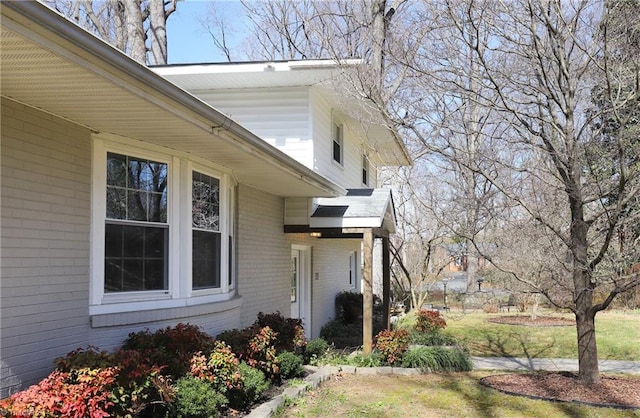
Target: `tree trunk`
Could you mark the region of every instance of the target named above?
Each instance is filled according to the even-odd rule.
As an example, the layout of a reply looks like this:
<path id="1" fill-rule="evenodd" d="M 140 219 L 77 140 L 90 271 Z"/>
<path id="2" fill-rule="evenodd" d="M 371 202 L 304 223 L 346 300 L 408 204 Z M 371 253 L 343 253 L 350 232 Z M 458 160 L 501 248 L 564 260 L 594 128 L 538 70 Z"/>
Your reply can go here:
<path id="1" fill-rule="evenodd" d="M 149 4 L 150 32 L 150 44 L 152 64 L 159 65 L 163 65 L 167 63 L 167 46 L 166 23 L 164 0 L 151 0 Z"/>
<path id="2" fill-rule="evenodd" d="M 587 313 L 576 312 L 576 324 L 578 340 L 579 379 L 582 383 L 590 385 L 598 383 L 600 379 L 599 374 L 598 355 L 597 350 L 595 328 L 595 314 L 592 310 L 588 310 Z"/>
<path id="3" fill-rule="evenodd" d="M 128 42 L 129 40 L 129 54 L 131 58 L 143 64 L 146 64 L 146 55 L 145 34 L 143 26 L 142 14 L 140 6 L 140 0 L 125 0 L 126 27 Z"/>

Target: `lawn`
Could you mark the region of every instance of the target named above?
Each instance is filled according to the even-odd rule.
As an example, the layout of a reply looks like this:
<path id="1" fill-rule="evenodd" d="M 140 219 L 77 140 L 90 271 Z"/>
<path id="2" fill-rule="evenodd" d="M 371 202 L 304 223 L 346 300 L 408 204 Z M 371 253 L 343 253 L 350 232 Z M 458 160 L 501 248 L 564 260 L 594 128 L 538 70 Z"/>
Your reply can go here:
<path id="1" fill-rule="evenodd" d="M 467 373 L 431 374 L 416 376 L 392 376 L 378 375 L 374 377 L 351 375 L 340 376 L 322 384 L 319 388 L 294 401 L 277 416 L 282 418 L 305 417 L 379 417 L 545 417 L 598 417 L 607 418 L 640 417 L 640 411 L 624 410 L 594 407 L 574 404 L 530 399 L 523 397 L 506 395 L 478 384 L 479 379 L 491 373 L 484 371 Z"/>
<path id="2" fill-rule="evenodd" d="M 506 356 L 536 358 L 577 358 L 577 340 L 575 326 L 522 326 L 498 324 L 486 321 L 487 319 L 498 316 L 515 315 L 527 315 L 515 313 L 488 314 L 478 311 L 466 313 L 455 311 L 445 314 L 447 321 L 447 332 L 466 344 L 473 356 Z M 640 312 L 605 311 L 596 315 L 596 336 L 598 347 L 599 359 L 632 360 L 640 361 Z M 569 314 L 564 315 L 542 311 L 542 315 L 561 316 L 570 319 L 574 318 Z"/>

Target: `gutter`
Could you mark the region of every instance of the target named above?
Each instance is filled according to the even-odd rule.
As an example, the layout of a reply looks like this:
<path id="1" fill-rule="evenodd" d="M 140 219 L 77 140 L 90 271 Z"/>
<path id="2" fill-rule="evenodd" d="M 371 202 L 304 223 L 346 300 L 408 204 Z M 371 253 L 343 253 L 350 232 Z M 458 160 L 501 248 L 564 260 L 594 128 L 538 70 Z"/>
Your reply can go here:
<path id="1" fill-rule="evenodd" d="M 76 62 L 78 57 L 89 62 L 104 62 L 109 66 L 107 75 L 104 71 L 98 73 L 124 88 L 167 109 L 179 117 L 186 120 L 211 134 L 216 135 L 229 142 L 300 179 L 325 191 L 330 195 L 337 196 L 346 194 L 346 189 L 315 172 L 264 141 L 259 137 L 217 110 L 154 72 L 144 65 L 135 61 L 120 51 L 73 23 L 57 12 L 37 1 L 9 1 L 2 4 L 3 25 L 31 39 L 26 32 L 32 32 L 44 37 L 48 42 L 54 42 L 52 34 L 70 43 L 92 59 L 73 51 L 70 59 L 86 68 L 91 66 Z M 51 33 L 44 34 L 39 27 Z M 136 89 L 135 83 L 142 85 Z"/>

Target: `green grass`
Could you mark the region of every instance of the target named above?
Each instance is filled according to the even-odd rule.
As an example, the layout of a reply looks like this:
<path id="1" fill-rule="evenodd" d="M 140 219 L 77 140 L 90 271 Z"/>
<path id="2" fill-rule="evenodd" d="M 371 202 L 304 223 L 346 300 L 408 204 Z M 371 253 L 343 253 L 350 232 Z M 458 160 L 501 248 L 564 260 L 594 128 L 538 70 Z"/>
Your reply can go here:
<path id="1" fill-rule="evenodd" d="M 348 375 L 339 380 L 333 379 L 322 384 L 320 388 L 293 402 L 278 415 L 282 418 L 321 417 L 331 416 L 340 417 L 499 417 L 580 417 L 623 418 L 640 416 L 640 411 L 609 409 L 567 403 L 528 399 L 524 397 L 506 395 L 480 385 L 478 381 L 490 372 L 473 372 L 469 373 L 431 374 L 416 376 L 358 376 Z"/>
<path id="2" fill-rule="evenodd" d="M 516 313 L 488 314 L 481 312 L 465 313 L 454 311 L 445 315 L 447 322 L 446 332 L 465 344 L 473 356 L 506 356 L 536 358 L 577 358 L 577 341 L 575 325 L 550 327 L 538 326 L 520 326 L 491 323 L 486 320 L 495 316 L 516 315 Z M 598 346 L 599 359 L 632 360 L 640 361 L 640 312 L 607 311 L 599 313 L 596 317 L 596 338 Z M 543 311 L 540 315 L 550 315 L 573 319 L 573 315 L 561 315 Z"/>

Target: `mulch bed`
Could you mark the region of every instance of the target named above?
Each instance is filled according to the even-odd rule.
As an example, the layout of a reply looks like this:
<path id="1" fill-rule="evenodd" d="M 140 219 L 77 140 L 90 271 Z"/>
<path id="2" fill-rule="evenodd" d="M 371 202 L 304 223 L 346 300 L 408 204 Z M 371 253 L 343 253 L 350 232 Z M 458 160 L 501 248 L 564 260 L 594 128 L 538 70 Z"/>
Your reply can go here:
<path id="1" fill-rule="evenodd" d="M 488 321 L 493 323 L 513 325 L 534 326 L 567 326 L 576 325 L 574 320 L 564 318 L 547 316 L 539 316 L 532 320 L 530 315 L 515 315 L 513 316 L 502 316 L 489 318 Z"/>
<path id="2" fill-rule="evenodd" d="M 593 385 L 583 385 L 577 379 L 576 374 L 568 372 L 539 372 L 521 374 L 517 373 L 488 376 L 479 381 L 484 385 L 508 394 L 525 396 L 532 398 L 558 401 L 583 403 L 588 405 L 621 408 L 640 409 L 640 376 L 624 376 L 620 377 L 606 376 L 601 376 L 601 381 Z"/>

